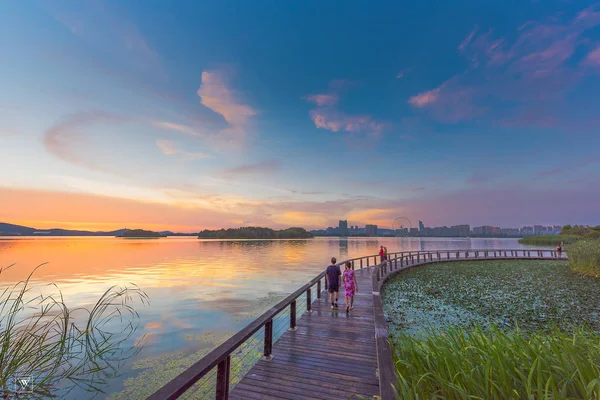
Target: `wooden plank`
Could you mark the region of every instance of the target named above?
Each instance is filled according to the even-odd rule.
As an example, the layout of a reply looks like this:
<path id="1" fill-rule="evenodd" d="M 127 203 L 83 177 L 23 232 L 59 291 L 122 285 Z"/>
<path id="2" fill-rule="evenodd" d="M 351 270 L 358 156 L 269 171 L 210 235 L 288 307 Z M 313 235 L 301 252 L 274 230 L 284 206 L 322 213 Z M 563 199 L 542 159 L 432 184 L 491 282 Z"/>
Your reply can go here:
<path id="1" fill-rule="evenodd" d="M 377 361 L 375 331 L 373 315 L 373 297 L 371 293 L 371 267 L 355 271 L 360 291 L 355 297 L 354 309 L 346 315 L 343 289 L 340 294 L 338 309 L 330 309 L 329 294 L 325 291 L 311 304 L 312 312 L 305 312 L 297 321 L 297 330 L 285 332 L 273 346 L 273 359 L 269 361 L 260 360 L 231 391 L 232 398 L 243 398 L 245 393 L 249 392 L 284 398 L 317 398 L 321 400 L 338 399 L 347 399 L 355 394 L 369 398 L 379 394 L 379 382 L 377 378 Z"/>

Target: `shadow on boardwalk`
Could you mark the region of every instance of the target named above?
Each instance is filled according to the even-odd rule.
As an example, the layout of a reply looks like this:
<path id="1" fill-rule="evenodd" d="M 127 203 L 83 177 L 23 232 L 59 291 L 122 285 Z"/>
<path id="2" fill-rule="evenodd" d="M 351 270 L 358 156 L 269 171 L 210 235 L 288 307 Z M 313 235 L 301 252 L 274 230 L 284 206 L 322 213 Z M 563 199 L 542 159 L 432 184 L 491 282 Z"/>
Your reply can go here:
<path id="1" fill-rule="evenodd" d="M 354 309 L 348 314 L 345 313 L 343 288 L 340 293 L 340 309 L 331 310 L 327 292 L 323 291 L 321 298 L 314 301 L 312 305 L 312 312 L 305 312 L 298 321 L 296 331 L 287 331 L 273 346 L 273 357 L 270 361 L 260 360 L 230 393 L 230 399 L 347 399 L 356 394 L 371 398 L 379 393 L 379 386 L 376 374 L 377 358 L 374 330 L 371 267 L 355 271 L 360 291 L 355 297 Z"/>

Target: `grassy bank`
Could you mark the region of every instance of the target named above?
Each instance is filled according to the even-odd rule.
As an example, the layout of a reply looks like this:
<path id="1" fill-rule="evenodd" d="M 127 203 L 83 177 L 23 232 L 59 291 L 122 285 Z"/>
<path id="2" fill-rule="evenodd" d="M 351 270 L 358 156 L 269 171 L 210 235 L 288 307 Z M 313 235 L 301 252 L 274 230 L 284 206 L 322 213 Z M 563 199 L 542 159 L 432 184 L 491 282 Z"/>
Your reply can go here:
<path id="1" fill-rule="evenodd" d="M 514 399 L 518 398 L 555 399 L 600 399 L 600 335 L 580 330 L 570 334 L 558 330 L 548 333 L 528 333 L 516 329 L 508 333 L 491 325 L 485 330 L 478 326 L 473 329 L 451 328 L 442 332 L 432 330 L 423 341 L 408 334 L 398 336 L 393 347 L 398 383 L 397 399 L 412 399 L 441 398 L 448 399 Z"/>
<path id="2" fill-rule="evenodd" d="M 518 241 L 519 243 L 529 245 L 554 246 L 558 245 L 562 242 L 565 244 L 572 244 L 583 238 L 581 236 L 573 235 L 543 235 L 541 236 L 530 236 L 524 237 Z"/>
<path id="3" fill-rule="evenodd" d="M 572 270 L 578 273 L 596 278 L 600 278 L 600 240 L 596 239 L 597 240 L 582 240 L 570 246 L 569 247 L 569 262 Z"/>

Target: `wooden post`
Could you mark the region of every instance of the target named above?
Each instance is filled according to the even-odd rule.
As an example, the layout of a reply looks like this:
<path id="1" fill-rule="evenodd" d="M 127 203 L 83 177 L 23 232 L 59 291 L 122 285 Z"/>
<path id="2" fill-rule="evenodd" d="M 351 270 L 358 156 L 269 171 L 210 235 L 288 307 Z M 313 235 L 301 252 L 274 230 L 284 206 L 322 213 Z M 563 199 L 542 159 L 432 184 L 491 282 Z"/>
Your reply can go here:
<path id="1" fill-rule="evenodd" d="M 307 311 L 310 312 L 313 310 L 311 308 L 312 304 L 311 293 L 311 289 L 310 286 L 307 290 Z"/>
<path id="2" fill-rule="evenodd" d="M 226 356 L 228 357 L 222 361 L 218 364 L 217 371 L 216 400 L 228 400 L 229 389 L 230 367 L 230 356 Z"/>
<path id="3" fill-rule="evenodd" d="M 264 344 L 263 359 L 268 361 L 272 359 L 273 325 L 273 320 L 271 319 L 265 324 L 264 333 Z"/>
<path id="4" fill-rule="evenodd" d="M 352 260 L 352 270 L 355 270 L 355 260 Z"/>
<path id="5" fill-rule="evenodd" d="M 317 283 L 317 298 L 320 299 L 321 297 L 321 291 L 322 293 L 321 284 L 321 279 L 319 279 Z M 295 306 L 295 299 L 294 301 L 294 308 Z"/>
<path id="6" fill-rule="evenodd" d="M 394 262 L 395 264 L 395 269 L 399 268 L 398 267 L 398 258 L 395 258 Z"/>
<path id="7" fill-rule="evenodd" d="M 296 329 L 296 300 L 293 300 L 290 305 L 290 326 L 289 330 L 295 331 Z"/>
<path id="8" fill-rule="evenodd" d="M 369 257 L 366 258 L 367 262 L 367 268 L 370 264 L 369 259 Z"/>
<path id="9" fill-rule="evenodd" d="M 360 262 L 360 267 L 362 270 L 363 266 L 363 260 L 361 257 Z"/>

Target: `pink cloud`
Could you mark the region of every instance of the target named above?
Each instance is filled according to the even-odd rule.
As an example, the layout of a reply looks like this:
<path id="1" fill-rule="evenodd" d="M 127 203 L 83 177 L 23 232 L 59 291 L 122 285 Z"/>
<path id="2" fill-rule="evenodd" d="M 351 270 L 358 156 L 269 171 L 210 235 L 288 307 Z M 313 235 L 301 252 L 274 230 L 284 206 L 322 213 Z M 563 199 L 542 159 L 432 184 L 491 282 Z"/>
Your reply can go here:
<path id="1" fill-rule="evenodd" d="M 409 103 L 414 106 L 421 108 L 434 103 L 438 100 L 441 88 L 435 88 L 437 89 L 430 90 L 414 96 L 409 99 Z"/>
<path id="2" fill-rule="evenodd" d="M 184 151 L 179 149 L 174 141 L 163 139 L 156 140 L 156 144 L 163 154 L 167 156 L 177 156 L 179 160 L 186 161 L 197 160 L 207 158 L 211 157 L 207 154 L 199 152 L 192 152 Z"/>
<path id="3" fill-rule="evenodd" d="M 593 50 L 586 56 L 586 62 L 593 65 L 598 66 L 600 67 L 600 45 Z"/>
<path id="4" fill-rule="evenodd" d="M 352 116 L 333 110 L 318 108 L 320 109 L 311 110 L 310 115 L 316 127 L 332 131 L 333 132 L 348 132 L 352 133 L 365 132 L 371 134 L 378 134 L 385 128 L 385 124 L 375 121 L 371 116 Z"/>
<path id="5" fill-rule="evenodd" d="M 463 72 L 454 76 L 435 88 L 424 91 L 409 98 L 408 103 L 414 107 L 430 113 L 437 119 L 448 122 L 458 122 L 486 116 L 493 124 L 512 126 L 521 124 L 546 128 L 562 125 L 586 125 L 580 115 L 576 118 L 563 111 L 567 106 L 576 107 L 572 100 L 566 105 L 565 95 L 591 74 L 583 65 L 600 65 L 600 45 L 590 52 L 584 63 L 577 65 L 570 61 L 576 56 L 576 50 L 581 44 L 589 44 L 591 39 L 585 35 L 587 31 L 600 25 L 600 12 L 591 6 L 565 22 L 558 22 L 565 19 L 551 18 L 541 22 L 529 21 L 517 28 L 515 40 L 495 36 L 494 30 L 479 33 L 477 29 L 473 30 L 457 48 L 470 62 L 470 66 Z"/>
<path id="6" fill-rule="evenodd" d="M 92 48 L 101 47 L 117 53 L 125 60 L 133 64 L 140 69 L 146 69 L 157 64 L 160 58 L 157 53 L 153 50 L 135 24 L 120 11 L 115 9 L 107 2 L 86 2 L 77 12 L 69 10 L 55 10 L 54 15 L 56 20 L 67 28 L 73 34 Z M 53 4 L 49 7 L 59 7 Z"/>
<path id="7" fill-rule="evenodd" d="M 281 161 L 277 159 L 272 159 L 274 160 L 270 160 L 252 164 L 247 164 L 232 168 L 227 169 L 221 173 L 224 177 L 231 178 L 237 175 L 266 174 L 270 174 L 280 170 L 282 165 Z"/>
<path id="8" fill-rule="evenodd" d="M 190 126 L 174 123 L 163 121 L 150 121 L 153 126 L 165 129 L 170 130 L 176 131 L 194 136 L 204 136 Z"/>
<path id="9" fill-rule="evenodd" d="M 327 94 L 319 94 L 306 97 L 307 100 L 320 106 L 310 111 L 310 116 L 316 127 L 334 132 L 344 132 L 352 134 L 366 134 L 372 138 L 379 137 L 387 124 L 376 121 L 373 117 L 366 115 L 350 115 L 338 110 L 336 106 L 338 102 L 339 98 L 337 91 L 351 86 L 350 82 L 342 80 L 336 80 L 329 83 L 331 92 Z M 354 137 L 351 142 L 360 141 L 360 138 Z"/>
<path id="10" fill-rule="evenodd" d="M 319 106 L 328 106 L 337 104 L 338 100 L 338 96 L 331 94 L 315 94 L 317 95 L 306 96 L 307 101 L 317 104 Z"/>
<path id="11" fill-rule="evenodd" d="M 67 162 L 85 167 L 92 170 L 102 171 L 106 171 L 110 168 L 102 163 L 94 162 L 80 150 L 89 147 L 88 138 L 82 130 L 96 125 L 122 123 L 126 122 L 125 119 L 99 111 L 90 111 L 71 114 L 45 132 L 43 140 L 44 145 L 47 151 L 57 157 Z"/>
<path id="12" fill-rule="evenodd" d="M 166 155 L 173 155 L 177 153 L 177 151 L 176 146 L 174 142 L 169 140 L 156 140 L 156 144 L 159 149 Z"/>
<path id="13" fill-rule="evenodd" d="M 462 52 L 469 44 L 473 38 L 476 33 L 478 29 L 477 27 L 473 29 L 469 34 L 461 43 L 458 47 L 458 50 Z"/>
<path id="14" fill-rule="evenodd" d="M 256 111 L 249 106 L 238 101 L 234 92 L 229 88 L 226 74 L 222 71 L 215 70 L 213 71 L 204 71 L 202 74 L 202 83 L 197 93 L 201 98 L 201 103 L 213 111 L 222 115 L 225 120 L 232 126 L 242 126 L 246 124 L 251 116 L 256 115 Z"/>

